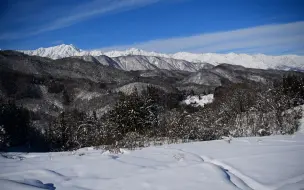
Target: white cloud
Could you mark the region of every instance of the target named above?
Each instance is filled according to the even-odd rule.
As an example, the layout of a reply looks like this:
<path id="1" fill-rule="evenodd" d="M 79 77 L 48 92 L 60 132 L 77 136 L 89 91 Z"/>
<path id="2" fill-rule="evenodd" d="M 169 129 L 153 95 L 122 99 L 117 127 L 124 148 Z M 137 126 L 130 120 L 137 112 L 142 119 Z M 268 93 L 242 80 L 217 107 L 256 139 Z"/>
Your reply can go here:
<path id="1" fill-rule="evenodd" d="M 106 50 L 119 49 L 127 49 L 133 47 L 149 51 L 153 51 L 173 53 L 178 51 L 199 52 L 228 52 L 233 50 L 242 52 L 246 52 L 248 50 L 253 53 L 267 53 L 278 52 L 278 53 L 292 50 L 298 52 L 303 50 L 304 38 L 304 22 L 292 22 L 294 23 L 282 24 L 276 24 L 260 26 L 249 28 L 220 32 L 195 35 L 194 36 L 155 40 L 134 44 L 101 48 Z M 267 52 L 263 51 L 267 49 Z"/>
<path id="2" fill-rule="evenodd" d="M 160 0 L 113 0 L 109 1 L 109 0 L 105 1 L 95 0 L 93 2 L 80 7 L 77 7 L 71 14 L 55 20 L 51 23 L 32 33 L 34 34 L 38 34 L 44 32 L 66 27 L 78 22 L 82 21 L 88 18 L 98 15 L 105 14 L 110 12 L 126 10 L 131 9 L 153 3 L 154 3 Z"/>
<path id="3" fill-rule="evenodd" d="M 98 0 L 88 1 L 80 5 L 75 6 L 71 5 L 65 9 L 57 9 L 45 10 L 49 13 L 53 12 L 57 17 L 55 19 L 53 14 L 47 14 L 41 13 L 41 15 L 33 13 L 36 18 L 33 18 L 34 16 L 28 16 L 31 9 L 28 7 L 29 11 L 22 16 L 26 15 L 27 19 L 36 19 L 41 21 L 41 16 L 43 21 L 49 20 L 45 26 L 45 24 L 41 24 L 37 27 L 28 28 L 22 31 L 13 31 L 2 33 L 0 33 L 0 40 L 20 39 L 29 36 L 36 35 L 41 33 L 58 29 L 70 26 L 74 24 L 95 16 L 110 13 L 129 10 L 141 7 L 161 1 L 162 0 Z M 25 22 L 27 21 L 21 17 L 22 18 L 5 18 L 9 20 L 19 22 Z M 16 7 L 21 7 L 21 5 L 17 5 Z M 13 15 L 9 14 L 10 16 L 5 17 L 10 17 Z M 10 10 L 13 12 L 17 10 Z M 38 3 L 35 0 L 34 3 Z M 44 21 L 40 23 L 45 23 Z"/>

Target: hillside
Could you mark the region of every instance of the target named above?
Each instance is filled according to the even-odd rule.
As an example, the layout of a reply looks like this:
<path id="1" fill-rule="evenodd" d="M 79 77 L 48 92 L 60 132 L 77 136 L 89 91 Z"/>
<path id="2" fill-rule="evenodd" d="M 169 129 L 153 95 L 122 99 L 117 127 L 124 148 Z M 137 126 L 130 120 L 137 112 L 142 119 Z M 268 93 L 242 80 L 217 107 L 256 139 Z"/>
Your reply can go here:
<path id="1" fill-rule="evenodd" d="M 124 56 L 112 58 L 103 55 L 95 57 L 91 56 L 73 57 L 68 57 L 55 60 L 43 57 L 35 56 L 30 56 L 19 52 L 11 51 L 0 51 L 0 97 L 7 99 L 7 98 L 15 100 L 18 105 L 22 105 L 29 110 L 35 113 L 36 117 L 40 121 L 50 117 L 55 117 L 62 111 L 68 109 L 75 109 L 89 113 L 95 111 L 100 115 L 111 108 L 118 98 L 118 92 L 123 92 L 129 94 L 136 89 L 140 91 L 145 89 L 149 86 L 153 86 L 166 92 L 175 93 L 189 92 L 193 91 L 198 94 L 207 93 L 212 94 L 217 87 L 224 86 L 236 83 L 253 83 L 270 84 L 288 74 L 303 75 L 301 72 L 290 72 L 275 70 L 266 70 L 245 68 L 245 67 L 226 64 L 222 64 L 214 67 L 209 64 L 202 65 L 185 61 L 166 58 L 139 56 Z"/>

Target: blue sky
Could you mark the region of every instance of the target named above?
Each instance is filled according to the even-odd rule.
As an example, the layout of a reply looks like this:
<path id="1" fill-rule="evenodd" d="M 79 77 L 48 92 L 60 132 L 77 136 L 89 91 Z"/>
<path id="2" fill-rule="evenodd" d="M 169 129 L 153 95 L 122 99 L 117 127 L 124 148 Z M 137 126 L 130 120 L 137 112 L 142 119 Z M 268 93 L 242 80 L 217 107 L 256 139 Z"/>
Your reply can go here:
<path id="1" fill-rule="evenodd" d="M 73 44 L 82 49 L 99 49 L 108 50 L 117 49 L 121 50 L 133 47 L 151 51 L 170 53 L 181 51 L 198 52 L 212 52 L 225 53 L 229 52 L 242 53 L 261 53 L 277 55 L 282 54 L 304 54 L 304 1 L 299 0 L 189 0 L 56 0 L 1 0 L 0 11 L 0 49 L 33 49 L 63 44 Z"/>

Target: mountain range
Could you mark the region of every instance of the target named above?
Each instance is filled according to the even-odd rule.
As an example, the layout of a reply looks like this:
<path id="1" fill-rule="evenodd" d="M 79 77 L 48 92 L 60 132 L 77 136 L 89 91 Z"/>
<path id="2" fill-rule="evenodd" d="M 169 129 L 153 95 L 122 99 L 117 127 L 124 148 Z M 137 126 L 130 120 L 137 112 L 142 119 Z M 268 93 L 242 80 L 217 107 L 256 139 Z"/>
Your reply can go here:
<path id="1" fill-rule="evenodd" d="M 74 109 L 91 114 L 95 112 L 100 116 L 110 110 L 119 98 L 119 93 L 131 94 L 135 89 L 140 93 L 150 86 L 160 89 L 166 93 L 180 94 L 192 92 L 196 94 L 213 94 L 218 87 L 226 87 L 232 84 L 239 83 L 266 85 L 271 84 L 282 79 L 286 75 L 298 75 L 303 76 L 304 72 L 287 71 L 272 69 L 265 70 L 261 69 L 248 68 L 238 65 L 227 64 L 227 63 L 214 65 L 207 63 L 192 62 L 180 59 L 176 59 L 163 56 L 149 55 L 123 55 L 116 57 L 110 57 L 106 55 L 78 55 L 86 51 L 77 50 L 75 47 L 63 45 L 60 52 L 57 48 L 49 49 L 40 49 L 39 51 L 27 52 L 29 55 L 16 51 L 0 51 L 0 99 L 9 100 L 14 100 L 17 105 L 21 105 L 32 113 L 35 120 L 35 125 L 40 126 L 48 126 L 46 122 L 50 121 L 57 116 L 62 110 Z M 51 55 L 55 56 L 59 59 L 50 59 Z M 58 58 L 59 54 L 65 58 Z M 42 56 L 37 56 L 38 52 Z"/>
<path id="2" fill-rule="evenodd" d="M 29 55 L 33 55 L 55 59 L 70 57 L 81 57 L 86 60 L 97 61 L 105 65 L 110 64 L 117 68 L 125 70 L 149 70 L 157 68 L 162 69 L 191 71 L 191 72 L 214 65 L 215 66 L 224 63 L 235 65 L 240 65 L 248 68 L 265 69 L 292 70 L 304 71 L 304 56 L 292 55 L 287 55 L 273 56 L 261 54 L 253 54 L 255 55 L 230 53 L 226 54 L 208 53 L 198 53 L 180 52 L 172 54 L 166 54 L 162 53 L 150 52 L 133 48 L 123 51 L 110 51 L 106 52 L 99 50 L 92 50 L 88 51 L 79 49 L 73 45 L 62 44 L 57 46 L 45 48 L 41 48 L 34 50 L 21 50 L 19 51 Z"/>

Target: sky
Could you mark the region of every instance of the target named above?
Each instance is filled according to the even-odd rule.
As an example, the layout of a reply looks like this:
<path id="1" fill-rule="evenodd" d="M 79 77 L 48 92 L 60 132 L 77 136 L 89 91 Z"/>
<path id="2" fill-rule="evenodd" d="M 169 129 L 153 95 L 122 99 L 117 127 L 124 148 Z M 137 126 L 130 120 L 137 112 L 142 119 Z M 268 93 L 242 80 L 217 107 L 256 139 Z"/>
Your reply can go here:
<path id="1" fill-rule="evenodd" d="M 232 52 L 253 54 L 260 53 L 273 55 L 290 54 L 304 55 L 304 0 L 298 0 L 164 0 L 51 0 L 0 0 L 0 49 L 16 49 L 20 50 L 35 49 L 42 47 L 48 47 L 63 44 L 72 44 L 80 49 L 89 50 L 100 49 L 105 51 L 110 50 L 121 50 L 133 48 L 166 53 L 173 53 L 181 51 L 199 53 L 227 53 Z"/>

